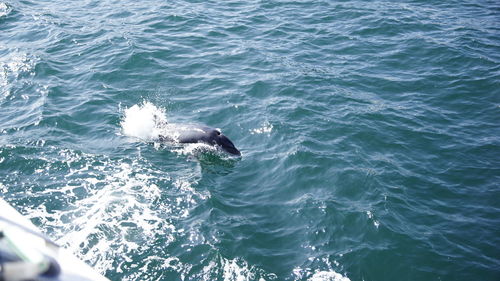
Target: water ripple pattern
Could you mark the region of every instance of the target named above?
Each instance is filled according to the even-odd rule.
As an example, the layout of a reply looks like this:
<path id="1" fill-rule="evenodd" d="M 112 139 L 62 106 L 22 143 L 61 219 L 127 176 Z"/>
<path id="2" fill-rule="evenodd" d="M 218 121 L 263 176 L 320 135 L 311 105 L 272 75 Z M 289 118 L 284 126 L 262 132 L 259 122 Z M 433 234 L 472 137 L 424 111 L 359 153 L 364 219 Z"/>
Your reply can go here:
<path id="1" fill-rule="evenodd" d="M 1 0 L 0 5 L 0 190 L 1 196 L 48 234 L 111 280 L 371 280 L 500 280 L 500 6 L 498 1 L 317 1 L 299 0 L 197 1 L 193 0 L 99 1 L 63 1 Z M 193 146 L 174 147 L 153 141 L 152 115 L 174 123 L 200 123 L 222 129 L 242 152 L 242 158 L 234 159 Z"/>

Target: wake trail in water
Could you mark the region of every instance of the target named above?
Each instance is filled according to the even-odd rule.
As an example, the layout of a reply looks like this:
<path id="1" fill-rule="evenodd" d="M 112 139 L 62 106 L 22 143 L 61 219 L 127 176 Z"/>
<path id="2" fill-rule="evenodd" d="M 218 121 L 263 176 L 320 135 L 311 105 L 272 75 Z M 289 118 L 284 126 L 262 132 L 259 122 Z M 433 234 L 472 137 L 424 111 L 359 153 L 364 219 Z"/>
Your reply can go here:
<path id="1" fill-rule="evenodd" d="M 196 227 L 187 227 L 184 222 L 190 215 L 191 211 L 207 201 L 211 196 L 208 191 L 195 188 L 202 176 L 200 164 L 196 162 L 180 161 L 174 171 L 166 171 L 160 166 L 153 165 L 139 154 L 133 154 L 128 158 L 111 158 L 104 155 L 88 154 L 73 150 L 47 146 L 42 154 L 33 154 L 33 160 L 43 162 L 43 169 L 36 169 L 37 178 L 51 177 L 52 185 L 41 190 L 31 190 L 29 185 L 22 187 L 35 203 L 42 199 L 42 204 L 23 206 L 23 213 L 33 219 L 59 243 L 92 266 L 100 273 L 110 276 L 121 275 L 120 280 L 146 280 L 161 279 L 165 276 L 193 276 L 193 267 L 199 266 L 170 253 L 179 247 L 188 252 L 199 247 L 209 247 L 211 254 L 203 259 L 203 271 L 195 274 L 196 280 L 251 280 L 254 275 L 267 276 L 262 270 L 249 264 L 241 258 L 229 259 L 221 256 L 216 246 Z M 137 138 L 143 141 L 150 141 L 155 139 L 157 133 L 166 121 L 165 112 L 148 103 L 127 108 L 122 123 L 122 130 L 128 136 Z M 136 268 L 133 256 L 146 256 L 140 268 Z M 51 201 L 45 201 L 45 198 L 55 198 Z"/>

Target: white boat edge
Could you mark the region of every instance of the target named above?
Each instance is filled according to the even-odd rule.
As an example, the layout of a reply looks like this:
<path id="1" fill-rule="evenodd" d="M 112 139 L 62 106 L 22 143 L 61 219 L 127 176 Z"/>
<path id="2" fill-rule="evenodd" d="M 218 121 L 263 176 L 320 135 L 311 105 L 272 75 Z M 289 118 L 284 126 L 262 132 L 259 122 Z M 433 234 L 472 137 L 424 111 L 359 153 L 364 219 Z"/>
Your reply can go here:
<path id="1" fill-rule="evenodd" d="M 58 247 L 56 253 L 46 253 L 55 259 L 61 268 L 61 273 L 53 280 L 68 280 L 81 281 L 85 280 L 108 281 L 110 280 L 108 279 L 97 272 L 91 267 L 81 260 L 77 258 L 66 249 L 62 247 Z M 0 212 L 1 216 L 23 227 L 43 236 L 45 235 L 27 218 L 21 214 L 13 207 L 2 198 L 0 198 Z"/>

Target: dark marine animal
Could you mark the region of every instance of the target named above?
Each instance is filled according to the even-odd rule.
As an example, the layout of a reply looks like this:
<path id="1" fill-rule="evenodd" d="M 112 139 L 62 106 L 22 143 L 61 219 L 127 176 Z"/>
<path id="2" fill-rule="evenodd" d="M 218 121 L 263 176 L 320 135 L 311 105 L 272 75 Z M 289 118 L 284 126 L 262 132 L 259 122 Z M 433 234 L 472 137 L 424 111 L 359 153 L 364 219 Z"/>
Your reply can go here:
<path id="1" fill-rule="evenodd" d="M 231 140 L 218 129 L 203 125 L 187 124 L 170 124 L 165 124 L 163 132 L 159 134 L 159 140 L 162 142 L 185 143 L 203 143 L 215 146 L 230 154 L 240 156 L 241 152 L 237 149 Z"/>

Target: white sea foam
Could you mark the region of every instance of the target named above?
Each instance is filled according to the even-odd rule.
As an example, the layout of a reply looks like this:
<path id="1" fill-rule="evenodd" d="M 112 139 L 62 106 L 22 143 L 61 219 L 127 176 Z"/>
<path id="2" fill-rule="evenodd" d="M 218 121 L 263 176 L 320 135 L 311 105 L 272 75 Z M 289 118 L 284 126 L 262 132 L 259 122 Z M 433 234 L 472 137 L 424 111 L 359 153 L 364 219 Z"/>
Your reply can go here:
<path id="1" fill-rule="evenodd" d="M 40 172 L 41 176 L 49 175 L 62 163 L 72 167 L 63 179 L 53 179 L 57 181 L 66 181 L 66 186 L 49 187 L 29 195 L 35 197 L 52 198 L 57 201 L 61 200 L 66 207 L 62 209 L 50 210 L 44 203 L 24 210 L 28 217 L 36 218 L 42 226 L 59 244 L 63 245 L 82 259 L 93 265 L 98 272 L 105 273 L 110 270 L 119 272 L 121 270 L 117 265 L 129 263 L 134 252 L 148 251 L 160 235 L 164 244 L 172 243 L 185 232 L 175 221 L 187 216 L 190 210 L 211 196 L 207 192 L 195 190 L 192 186 L 201 177 L 200 170 L 189 166 L 176 172 L 176 176 L 167 175 L 164 171 L 157 170 L 141 159 L 123 160 L 113 160 L 106 157 L 85 154 L 66 149 L 53 154 L 40 156 L 47 164 L 47 169 Z M 160 182 L 169 182 L 173 193 L 178 194 L 175 198 L 162 197 L 163 192 L 159 185 Z M 141 276 L 128 276 L 122 280 L 136 280 Z M 197 229 L 190 229 L 194 236 L 201 236 Z M 162 198 L 161 204 L 156 203 Z M 164 259 L 171 258 L 165 255 Z"/>
<path id="2" fill-rule="evenodd" d="M 73 201 L 69 210 L 61 210 L 49 213 L 43 205 L 29 216 L 43 217 L 45 224 L 51 226 L 60 236 L 57 242 L 64 245 L 83 259 L 96 265 L 96 269 L 102 273 L 111 268 L 116 256 L 126 258 L 128 252 L 139 247 L 142 240 L 154 236 L 155 231 L 162 231 L 168 239 L 173 240 L 172 235 L 164 228 L 159 228 L 159 222 L 163 220 L 149 207 L 149 203 L 159 196 L 159 191 L 158 187 L 139 174 L 135 174 L 131 165 L 123 163 L 107 163 L 115 166 L 108 172 L 103 167 L 99 167 L 99 172 L 79 182 L 88 195 L 82 199 Z M 44 193 L 52 193 L 63 192 L 71 196 L 79 191 L 72 181 L 71 184 L 61 189 L 55 190 L 45 190 Z M 142 237 L 136 237 L 130 234 L 130 229 L 134 232 L 140 232 Z M 74 174 L 86 173 L 86 168 L 72 172 Z"/>
<path id="3" fill-rule="evenodd" d="M 210 152 L 217 153 L 218 151 L 216 147 L 203 143 L 190 143 L 188 144 L 184 144 L 182 147 L 174 148 L 173 151 L 179 154 L 184 155 L 197 155 L 201 153 L 208 152 Z"/>
<path id="4" fill-rule="evenodd" d="M 273 128 L 273 126 L 270 122 L 266 121 L 267 122 L 262 123 L 261 127 L 253 129 L 250 130 L 250 133 L 253 134 L 270 134 Z"/>
<path id="5" fill-rule="evenodd" d="M 0 98 L 9 96 L 13 84 L 15 80 L 19 79 L 22 74 L 28 74 L 32 73 L 36 60 L 25 53 L 22 53 L 18 51 L 13 51 L 4 56 L 0 57 Z M 0 14 L 1 12 L 1 6 L 0 8 Z"/>
<path id="6" fill-rule="evenodd" d="M 244 281 L 255 280 L 259 277 L 259 281 L 274 280 L 276 279 L 276 275 L 272 273 L 267 273 L 260 269 L 254 266 L 249 265 L 247 262 L 238 258 L 234 259 L 228 259 L 217 255 L 208 265 L 204 267 L 201 273 L 194 277 L 199 280 L 205 280 L 207 281 L 221 278 L 227 281 Z M 217 276 L 218 278 L 214 278 Z"/>
<path id="7" fill-rule="evenodd" d="M 12 8 L 10 6 L 3 2 L 0 2 L 0 18 L 8 15 L 12 10 Z"/>
<path id="8" fill-rule="evenodd" d="M 373 222 L 373 223 L 376 228 L 378 228 L 380 224 L 380 222 L 378 220 L 374 219 L 373 213 L 370 211 L 366 211 L 366 213 L 369 219 L 374 221 Z"/>
<path id="9" fill-rule="evenodd" d="M 313 269 L 309 267 L 302 268 L 298 267 L 293 270 L 293 274 L 295 275 L 295 280 L 303 280 L 305 279 L 311 281 L 350 281 L 349 278 L 335 271 L 334 268 L 337 268 L 341 265 L 336 261 L 331 262 L 329 258 L 326 257 L 322 258 L 313 258 L 309 261 L 315 261 L 322 265 L 323 269 Z"/>
<path id="10" fill-rule="evenodd" d="M 350 279 L 346 277 L 345 277 L 338 273 L 334 271 L 318 271 L 314 273 L 313 276 L 308 279 L 308 280 L 313 281 L 350 281 Z"/>
<path id="11" fill-rule="evenodd" d="M 295 276 L 295 280 L 301 280 L 305 279 L 311 281 L 349 281 L 351 280 L 347 277 L 343 276 L 342 274 L 338 273 L 331 269 L 332 270 L 313 270 L 309 268 L 304 269 L 298 268 L 294 268 L 293 272 Z"/>

